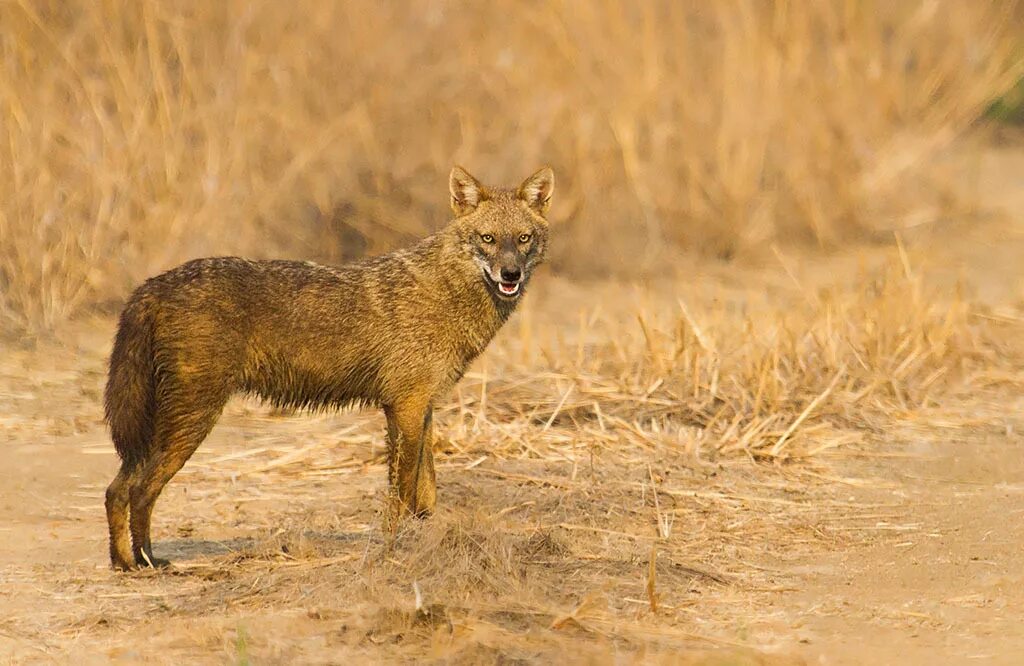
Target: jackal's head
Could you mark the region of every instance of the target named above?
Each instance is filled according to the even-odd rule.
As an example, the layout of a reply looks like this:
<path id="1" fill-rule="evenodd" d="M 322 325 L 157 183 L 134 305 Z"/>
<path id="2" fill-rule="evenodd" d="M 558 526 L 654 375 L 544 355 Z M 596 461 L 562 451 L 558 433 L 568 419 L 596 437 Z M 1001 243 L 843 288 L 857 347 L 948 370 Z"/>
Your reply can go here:
<path id="1" fill-rule="evenodd" d="M 544 167 L 525 180 L 517 189 L 487 188 L 461 167 L 455 166 L 450 175 L 451 206 L 456 216 L 449 229 L 457 235 L 465 255 L 481 270 L 480 278 L 495 297 L 501 301 L 512 302 L 520 297 L 534 268 L 543 261 L 548 241 L 548 224 L 545 215 L 550 203 L 554 182 L 552 169 Z"/>

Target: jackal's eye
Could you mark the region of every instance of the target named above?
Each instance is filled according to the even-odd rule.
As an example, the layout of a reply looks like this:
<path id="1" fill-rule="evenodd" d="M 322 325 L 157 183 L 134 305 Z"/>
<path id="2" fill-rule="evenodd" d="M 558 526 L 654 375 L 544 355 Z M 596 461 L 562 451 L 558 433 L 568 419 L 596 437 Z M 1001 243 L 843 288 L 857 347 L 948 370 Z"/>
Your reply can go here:
<path id="1" fill-rule="evenodd" d="M 481 239 L 484 243 L 491 244 L 494 242 L 494 238 L 492 234 L 481 234 Z"/>
<path id="2" fill-rule="evenodd" d="M 524 233 L 519 236 L 519 239 L 518 239 L 520 243 L 524 244 L 529 242 L 531 238 L 531 234 L 527 233 Z"/>

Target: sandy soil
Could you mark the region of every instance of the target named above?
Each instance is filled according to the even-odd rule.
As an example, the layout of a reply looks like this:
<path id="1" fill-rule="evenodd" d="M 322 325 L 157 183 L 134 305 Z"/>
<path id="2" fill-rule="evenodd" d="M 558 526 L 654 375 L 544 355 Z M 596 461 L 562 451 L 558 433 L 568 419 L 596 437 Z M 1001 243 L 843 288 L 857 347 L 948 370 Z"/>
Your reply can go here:
<path id="1" fill-rule="evenodd" d="M 951 433 L 947 441 L 915 445 L 913 429 L 903 434 L 906 443 L 885 457 L 874 455 L 836 465 L 844 481 L 834 493 L 817 492 L 795 503 L 822 501 L 822 495 L 845 499 L 845 509 L 818 526 L 828 534 L 817 540 L 772 540 L 769 553 L 748 565 L 764 574 L 763 587 L 697 582 L 697 596 L 666 588 L 664 598 L 713 596 L 712 611 L 702 618 L 702 600 L 692 600 L 687 625 L 718 639 L 711 644 L 747 644 L 809 663 L 856 664 L 1019 663 L 1024 641 L 1024 465 L 1024 421 L 1014 415 L 1003 429 L 986 426 Z M 258 661 L 285 663 L 295 658 L 339 663 L 352 651 L 332 649 L 331 639 L 345 624 L 345 599 L 337 599 L 332 615 L 302 601 L 275 604 L 270 608 L 233 608 L 240 591 L 211 608 L 188 609 L 201 568 L 185 576 L 117 576 L 107 570 L 100 492 L 115 465 L 112 456 L 94 453 L 106 444 L 100 429 L 77 434 L 71 422 L 68 434 L 32 442 L 18 439 L 1 449 L 3 476 L 0 497 L 4 537 L 0 550 L 4 613 L 0 625 L 0 651 L 13 661 L 135 661 L 141 658 L 178 663 L 183 658 L 220 662 L 236 658 L 238 627 L 247 626 Z M 384 475 L 377 464 L 352 488 L 324 487 L 324 505 L 289 506 L 270 482 L 260 488 L 240 478 L 230 494 L 210 482 L 178 480 L 161 503 L 158 553 L 199 563 L 242 549 L 268 532 L 262 511 L 276 515 L 283 524 L 306 511 L 333 512 L 366 520 L 369 501 Z M 441 484 L 447 504 L 470 499 L 497 508 L 504 489 L 474 487 L 488 480 L 446 469 Z M 332 565 L 356 576 L 366 545 L 363 539 L 335 551 Z M 221 437 L 207 446 L 212 456 L 233 451 Z M 218 559 L 215 564 L 229 572 L 234 566 Z M 752 470 L 729 470 L 725 474 L 750 475 Z M 691 643 L 682 643 L 689 654 L 699 654 Z M 693 526 L 684 527 L 677 538 L 684 539 Z M 208 503 L 202 494 L 215 494 L 217 501 Z"/>
<path id="2" fill-rule="evenodd" d="M 612 455 L 567 460 L 488 457 L 486 450 L 451 450 L 439 456 L 440 513 L 426 524 L 411 525 L 389 546 L 380 532 L 382 419 L 374 413 L 283 417 L 245 400 L 234 400 L 214 433 L 165 493 L 155 511 L 155 551 L 177 563 L 172 573 L 115 574 L 108 569 L 102 493 L 117 465 L 101 420 L 100 399 L 113 319 L 77 322 L 56 341 L 7 348 L 0 363 L 0 657 L 17 662 L 167 662 L 341 663 L 410 660 L 418 656 L 463 663 L 643 660 L 695 663 L 946 664 L 1019 664 L 1024 647 L 1024 377 L 1019 372 L 986 390 L 895 419 L 887 429 L 805 465 L 779 467 L 737 458 L 715 462 L 656 451 L 638 453 L 632 466 Z M 1000 180 L 1021 158 L 995 152 L 979 195 L 1005 206 L 1011 217 L 923 234 L 908 241 L 932 265 L 936 280 L 961 278 L 1000 315 L 1021 322 L 1023 239 L 1012 188 Z M 616 285 L 571 285 L 553 279 L 533 297 L 549 299 L 549 321 L 577 316 L 565 298 L 628 302 Z M 655 535 L 650 484 L 657 475 L 661 502 L 685 510 L 660 548 L 656 564 L 659 610 L 651 614 L 645 588 Z M 705 279 L 742 281 L 731 267 L 718 267 Z M 851 255 L 814 268 L 833 273 L 856 261 Z M 446 588 L 457 575 L 478 576 L 456 591 Z M 429 558 L 440 551 L 449 557 L 441 571 Z M 536 480 L 562 474 L 558 485 Z M 423 597 L 418 612 L 413 579 Z"/>

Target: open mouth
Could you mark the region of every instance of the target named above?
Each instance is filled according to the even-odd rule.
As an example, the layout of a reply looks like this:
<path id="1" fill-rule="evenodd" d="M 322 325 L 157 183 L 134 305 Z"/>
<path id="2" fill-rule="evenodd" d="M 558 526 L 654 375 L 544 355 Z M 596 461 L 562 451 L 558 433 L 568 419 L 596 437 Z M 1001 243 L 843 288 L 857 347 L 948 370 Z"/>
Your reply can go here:
<path id="1" fill-rule="evenodd" d="M 502 295 L 510 297 L 516 296 L 519 292 L 520 288 L 520 283 L 518 282 L 513 283 L 500 281 L 496 284 L 499 291 Z"/>
<path id="2" fill-rule="evenodd" d="M 514 299 L 518 297 L 521 291 L 522 280 L 515 282 L 511 282 L 496 280 L 492 278 L 486 269 L 484 273 L 485 280 L 497 293 L 501 297 L 509 299 Z"/>

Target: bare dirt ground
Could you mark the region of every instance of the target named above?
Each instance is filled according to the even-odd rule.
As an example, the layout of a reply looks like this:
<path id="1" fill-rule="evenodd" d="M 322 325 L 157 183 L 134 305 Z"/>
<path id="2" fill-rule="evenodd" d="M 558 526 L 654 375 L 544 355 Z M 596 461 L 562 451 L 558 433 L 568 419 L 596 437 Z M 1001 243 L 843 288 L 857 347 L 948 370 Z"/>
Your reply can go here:
<path id="1" fill-rule="evenodd" d="M 714 456 L 699 447 L 684 451 L 659 439 L 614 440 L 601 447 L 578 445 L 554 412 L 525 431 L 504 429 L 489 405 L 502 400 L 486 357 L 437 419 L 443 446 L 438 455 L 439 514 L 428 521 L 406 523 L 394 538 L 380 531 L 384 482 L 382 418 L 373 412 L 282 416 L 246 399 L 233 400 L 215 432 L 160 498 L 154 520 L 155 551 L 176 563 L 172 571 L 116 574 L 108 569 L 102 495 L 117 466 L 101 417 L 101 394 L 114 319 L 102 316 L 60 332 L 60 341 L 8 347 L 0 360 L 0 656 L 11 662 L 350 663 L 433 659 L 458 663 L 583 662 L 900 664 L 1019 663 L 1024 644 L 1024 369 L 993 356 L 991 374 L 953 388 L 939 399 L 875 423 L 851 424 L 845 444 L 784 465 L 744 455 Z M 602 303 L 605 317 L 631 319 L 639 294 L 656 305 L 683 292 L 696 313 L 716 298 L 797 299 L 802 288 L 857 279 L 856 266 L 893 256 L 891 244 L 800 265 L 698 266 L 700 277 L 653 285 L 572 284 L 545 274 L 513 330 L 574 330 L 584 312 Z M 907 237 L 910 256 L 933 283 L 960 281 L 1014 339 L 1023 333 L 1024 204 L 1010 175 L 1024 172 L 1021 154 L 989 152 L 977 194 L 1003 208 L 993 219 L 944 223 Z M 499 354 L 511 334 L 495 342 Z"/>

